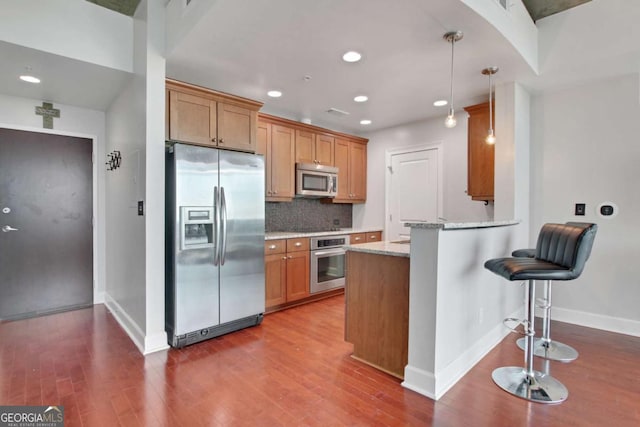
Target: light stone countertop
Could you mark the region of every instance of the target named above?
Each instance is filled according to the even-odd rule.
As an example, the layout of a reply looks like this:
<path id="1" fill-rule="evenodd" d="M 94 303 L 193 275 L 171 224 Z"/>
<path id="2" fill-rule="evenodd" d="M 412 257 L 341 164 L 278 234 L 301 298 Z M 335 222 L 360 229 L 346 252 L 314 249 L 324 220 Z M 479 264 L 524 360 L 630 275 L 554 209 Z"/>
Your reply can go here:
<path id="1" fill-rule="evenodd" d="M 314 237 L 323 236 L 332 236 L 350 234 L 382 231 L 382 227 L 375 227 L 371 228 L 345 228 L 335 231 L 307 232 L 288 232 L 282 231 L 265 233 L 265 240 L 272 240 L 296 238 Z"/>
<path id="2" fill-rule="evenodd" d="M 397 243 L 386 241 L 375 242 L 353 245 L 347 245 L 343 247 L 347 251 L 359 252 L 390 256 L 403 257 L 410 257 L 410 243 Z"/>
<path id="3" fill-rule="evenodd" d="M 416 222 L 406 223 L 404 225 L 412 228 L 435 229 L 452 230 L 459 229 L 482 228 L 497 227 L 515 225 L 520 223 L 520 220 L 499 220 L 497 221 L 467 222 L 435 222 L 431 223 L 427 222 Z"/>

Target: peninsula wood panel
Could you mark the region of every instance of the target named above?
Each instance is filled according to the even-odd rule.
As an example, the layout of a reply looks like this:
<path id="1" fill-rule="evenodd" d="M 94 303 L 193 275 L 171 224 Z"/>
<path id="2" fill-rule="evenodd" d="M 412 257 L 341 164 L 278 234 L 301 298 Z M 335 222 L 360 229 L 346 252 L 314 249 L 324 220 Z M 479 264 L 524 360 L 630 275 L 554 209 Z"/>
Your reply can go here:
<path id="1" fill-rule="evenodd" d="M 345 339 L 354 345 L 353 356 L 399 378 L 404 378 L 404 369 L 408 360 L 408 324 L 409 302 L 409 258 L 348 251 L 347 256 Z"/>

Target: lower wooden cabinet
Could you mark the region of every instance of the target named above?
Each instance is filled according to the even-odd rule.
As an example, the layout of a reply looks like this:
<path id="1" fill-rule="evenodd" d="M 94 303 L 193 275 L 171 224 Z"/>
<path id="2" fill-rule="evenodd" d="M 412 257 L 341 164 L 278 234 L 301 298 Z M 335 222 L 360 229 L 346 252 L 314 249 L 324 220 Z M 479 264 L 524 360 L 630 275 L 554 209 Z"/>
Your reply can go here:
<path id="1" fill-rule="evenodd" d="M 265 305 L 268 312 L 268 308 L 309 297 L 310 264 L 309 238 L 301 239 L 274 240 L 265 242 Z"/>
<path id="2" fill-rule="evenodd" d="M 374 232 L 360 233 L 355 233 L 350 235 L 350 244 L 357 244 L 375 242 L 382 240 L 382 231 L 372 231 Z"/>

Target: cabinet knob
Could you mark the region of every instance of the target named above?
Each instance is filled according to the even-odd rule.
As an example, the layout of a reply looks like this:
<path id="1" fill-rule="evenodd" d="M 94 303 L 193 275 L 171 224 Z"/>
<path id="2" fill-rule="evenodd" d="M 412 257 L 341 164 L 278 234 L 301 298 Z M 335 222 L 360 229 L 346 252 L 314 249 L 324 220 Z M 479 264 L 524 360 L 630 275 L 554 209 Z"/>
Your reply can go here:
<path id="1" fill-rule="evenodd" d="M 356 238 L 353 240 L 358 241 L 362 238 L 358 237 L 354 237 Z"/>
<path id="2" fill-rule="evenodd" d="M 286 260 L 287 258 L 288 257 L 284 256 L 283 255 L 282 260 Z"/>
<path id="3" fill-rule="evenodd" d="M 376 236 L 375 235 L 371 235 L 370 238 L 371 239 L 376 239 Z"/>
<path id="4" fill-rule="evenodd" d="M 217 142 L 217 138 L 213 137 L 215 138 L 212 138 L 212 142 Z"/>
<path id="5" fill-rule="evenodd" d="M 220 138 L 218 142 L 219 144 L 223 144 L 224 142 L 223 138 Z"/>
<path id="6" fill-rule="evenodd" d="M 272 195 L 273 194 L 277 194 L 277 191 L 273 191 Z"/>
<path id="7" fill-rule="evenodd" d="M 273 250 L 276 249 L 277 246 L 275 245 L 271 245 L 270 244 L 269 249 Z"/>
<path id="8" fill-rule="evenodd" d="M 288 256 L 288 259 L 292 259 L 294 257 L 292 256 Z"/>

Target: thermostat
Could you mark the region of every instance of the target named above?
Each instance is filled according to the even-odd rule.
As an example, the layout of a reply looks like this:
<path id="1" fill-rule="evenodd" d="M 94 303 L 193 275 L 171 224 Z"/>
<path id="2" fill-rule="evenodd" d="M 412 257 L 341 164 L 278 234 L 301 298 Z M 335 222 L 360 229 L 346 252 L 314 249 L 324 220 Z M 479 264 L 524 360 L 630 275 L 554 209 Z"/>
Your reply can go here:
<path id="1" fill-rule="evenodd" d="M 615 203 L 611 202 L 603 202 L 597 206 L 596 210 L 596 214 L 601 217 L 609 219 L 617 216 L 618 212 L 618 207 Z"/>

